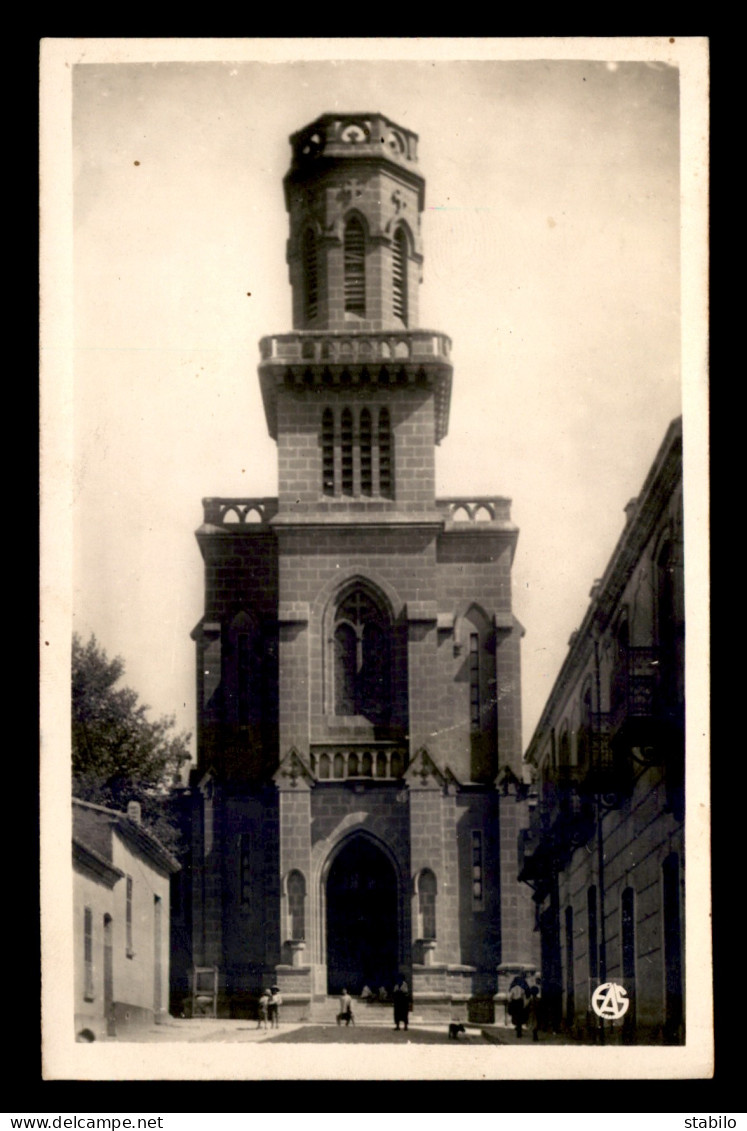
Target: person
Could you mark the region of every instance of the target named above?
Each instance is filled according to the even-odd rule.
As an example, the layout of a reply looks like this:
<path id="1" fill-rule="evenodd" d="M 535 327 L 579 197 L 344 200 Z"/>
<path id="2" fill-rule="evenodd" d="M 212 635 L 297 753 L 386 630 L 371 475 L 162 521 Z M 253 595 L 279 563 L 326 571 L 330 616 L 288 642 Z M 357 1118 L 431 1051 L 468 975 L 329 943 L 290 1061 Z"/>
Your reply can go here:
<path id="1" fill-rule="evenodd" d="M 530 987 L 526 1007 L 526 1030 L 532 1034 L 532 1040 L 536 1042 L 539 1040 L 539 986 L 535 984 Z"/>
<path id="2" fill-rule="evenodd" d="M 402 979 L 400 983 L 394 987 L 393 994 L 393 998 L 395 1029 L 399 1030 L 401 1022 L 404 1026 L 404 1030 L 408 1030 L 408 1018 L 410 1001 L 409 998 L 409 989 L 406 980 Z"/>
<path id="3" fill-rule="evenodd" d="M 270 992 L 264 988 L 258 1002 L 258 1029 L 263 1028 L 267 1031 L 268 1025 L 268 1012 L 270 1000 Z"/>
<path id="4" fill-rule="evenodd" d="M 512 1025 L 516 1028 L 517 1039 L 522 1037 L 522 1030 L 526 1021 L 526 1010 L 529 993 L 529 987 L 523 975 L 516 975 L 512 981 L 508 991 L 507 1006 Z"/>
<path id="5" fill-rule="evenodd" d="M 343 988 L 339 1001 L 340 1005 L 340 1010 L 337 1016 L 337 1024 L 340 1025 L 343 1020 L 348 1027 L 351 1023 L 355 1026 L 354 1016 L 352 1006 L 352 999 L 348 993 L 346 988 Z"/>
<path id="6" fill-rule="evenodd" d="M 282 997 L 278 986 L 272 986 L 271 989 L 268 1010 L 269 1019 L 271 1028 L 279 1028 L 279 1007 L 282 1003 Z"/>

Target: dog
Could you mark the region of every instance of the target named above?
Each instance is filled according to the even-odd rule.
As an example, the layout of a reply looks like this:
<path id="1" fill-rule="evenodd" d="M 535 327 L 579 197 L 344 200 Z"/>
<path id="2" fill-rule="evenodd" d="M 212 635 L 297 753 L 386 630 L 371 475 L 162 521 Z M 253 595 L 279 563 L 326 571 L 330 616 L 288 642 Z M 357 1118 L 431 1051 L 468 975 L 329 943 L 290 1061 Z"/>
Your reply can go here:
<path id="1" fill-rule="evenodd" d="M 464 1024 L 453 1022 L 449 1024 L 448 1035 L 449 1039 L 459 1040 L 459 1033 L 467 1033 Z"/>

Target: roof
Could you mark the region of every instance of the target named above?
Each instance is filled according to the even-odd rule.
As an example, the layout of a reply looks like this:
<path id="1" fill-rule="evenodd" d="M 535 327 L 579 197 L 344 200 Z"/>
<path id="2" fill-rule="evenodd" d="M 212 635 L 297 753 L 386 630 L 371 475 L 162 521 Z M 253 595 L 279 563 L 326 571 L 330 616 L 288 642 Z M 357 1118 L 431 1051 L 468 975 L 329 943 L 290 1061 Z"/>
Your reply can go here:
<path id="1" fill-rule="evenodd" d="M 156 869 L 165 874 L 178 872 L 181 866 L 174 856 L 168 851 L 154 835 L 124 813 L 73 797 L 73 843 L 86 852 L 92 860 L 97 860 L 103 864 L 113 866 L 112 833 L 117 831 L 129 845 L 139 851 Z"/>

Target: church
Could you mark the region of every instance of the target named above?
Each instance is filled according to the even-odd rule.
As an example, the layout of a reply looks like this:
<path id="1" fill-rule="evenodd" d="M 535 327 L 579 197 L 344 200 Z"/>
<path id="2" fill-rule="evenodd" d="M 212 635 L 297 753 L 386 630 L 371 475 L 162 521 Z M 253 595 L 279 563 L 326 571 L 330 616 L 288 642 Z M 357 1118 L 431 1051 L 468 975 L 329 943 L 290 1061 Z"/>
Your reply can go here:
<path id="1" fill-rule="evenodd" d="M 521 779 L 520 626 L 512 611 L 511 572 L 518 535 L 505 496 L 436 498 L 435 449 L 447 435 L 452 384 L 451 340 L 443 331 L 420 328 L 418 311 L 425 182 L 418 165 L 416 134 L 378 113 L 325 114 L 291 137 L 292 158 L 283 186 L 290 227 L 286 253 L 292 292 L 293 328 L 261 338 L 259 376 L 268 432 L 278 445 L 278 497 L 206 499 L 197 539 L 204 563 L 206 609 L 195 631 L 198 708 L 198 762 L 187 793 L 190 850 L 175 910 L 174 971 L 184 991 L 194 970 L 214 971 L 218 1013 L 249 1015 L 263 986 L 279 985 L 287 1019 L 312 1018 L 330 994 L 390 991 L 401 978 L 408 982 L 416 1015 L 492 1020 L 514 972 L 539 966 L 531 892 L 518 879 L 517 832 L 528 823 L 528 803 Z"/>

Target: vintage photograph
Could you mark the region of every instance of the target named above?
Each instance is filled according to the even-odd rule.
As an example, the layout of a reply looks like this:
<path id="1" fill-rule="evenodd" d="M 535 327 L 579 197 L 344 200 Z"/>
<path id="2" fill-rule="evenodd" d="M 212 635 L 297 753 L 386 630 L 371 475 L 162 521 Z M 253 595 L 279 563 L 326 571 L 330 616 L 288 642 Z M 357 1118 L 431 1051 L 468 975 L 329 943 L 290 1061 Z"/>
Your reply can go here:
<path id="1" fill-rule="evenodd" d="M 708 874 L 706 200 L 706 41 L 636 37 L 604 40 L 47 40 L 42 83 L 42 211 L 48 218 L 41 335 L 67 345 L 48 354 L 42 376 L 42 881 L 45 1072 L 49 1078 L 112 1079 L 554 1077 L 710 1075 L 712 1042 Z"/>

